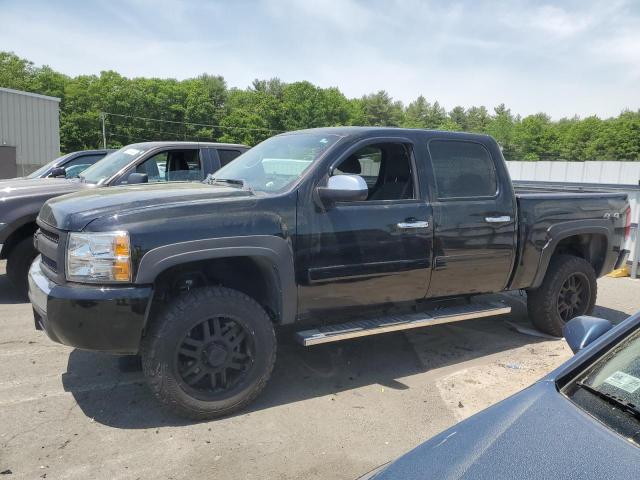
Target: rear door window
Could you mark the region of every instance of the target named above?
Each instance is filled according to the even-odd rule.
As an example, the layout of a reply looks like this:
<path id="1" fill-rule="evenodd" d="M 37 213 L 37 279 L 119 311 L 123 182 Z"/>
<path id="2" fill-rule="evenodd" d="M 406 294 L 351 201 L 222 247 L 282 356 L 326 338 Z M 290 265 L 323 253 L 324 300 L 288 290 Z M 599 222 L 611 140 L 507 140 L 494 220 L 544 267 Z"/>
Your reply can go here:
<path id="1" fill-rule="evenodd" d="M 240 156 L 242 152 L 235 150 L 221 149 L 217 150 L 219 156 L 220 162 L 221 167 L 223 167 L 239 156 Z"/>
<path id="2" fill-rule="evenodd" d="M 478 143 L 464 141 L 434 140 L 429 143 L 429 150 L 434 171 L 438 195 L 439 199 L 458 198 L 493 197 L 497 192 L 497 177 L 494 162 L 487 149 Z"/>

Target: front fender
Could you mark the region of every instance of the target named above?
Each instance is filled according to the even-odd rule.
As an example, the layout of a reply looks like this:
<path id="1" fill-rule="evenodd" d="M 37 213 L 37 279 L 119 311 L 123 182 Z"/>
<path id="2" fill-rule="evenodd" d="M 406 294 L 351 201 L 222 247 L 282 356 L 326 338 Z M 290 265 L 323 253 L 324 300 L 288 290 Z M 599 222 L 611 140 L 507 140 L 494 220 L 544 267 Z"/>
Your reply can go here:
<path id="1" fill-rule="evenodd" d="M 155 248 L 144 254 L 139 263 L 134 283 L 143 285 L 153 283 L 158 275 L 169 268 L 190 262 L 229 257 L 252 257 L 267 260 L 274 270 L 274 274 L 278 284 L 283 324 L 294 322 L 297 314 L 297 293 L 293 260 L 293 253 L 290 243 L 280 237 L 269 235 L 258 235 L 254 236 L 230 237 L 204 239 L 175 243 Z"/>

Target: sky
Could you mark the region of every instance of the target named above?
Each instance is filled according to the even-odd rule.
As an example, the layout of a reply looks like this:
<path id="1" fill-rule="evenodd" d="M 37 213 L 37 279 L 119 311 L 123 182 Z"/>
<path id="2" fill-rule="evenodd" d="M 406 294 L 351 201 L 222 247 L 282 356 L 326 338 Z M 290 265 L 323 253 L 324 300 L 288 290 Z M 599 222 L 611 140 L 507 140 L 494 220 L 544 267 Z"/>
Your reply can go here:
<path id="1" fill-rule="evenodd" d="M 521 116 L 543 111 L 555 118 L 596 115 L 603 117 L 615 116 L 624 109 L 640 109 L 640 0 L 589 0 L 548 2 L 529 0 L 500 1 L 360 0 L 214 0 L 210 1 L 138 0 L 80 1 L 0 0 L 0 50 L 9 50 L 40 65 L 44 64 L 69 75 L 94 74 L 112 69 L 128 77 L 190 78 L 205 72 L 223 76 L 230 87 L 247 88 L 253 79 L 279 78 L 286 82 L 306 80 L 323 87 L 336 86 L 349 98 L 385 89 L 393 98 L 407 103 L 421 95 L 446 107 L 484 105 L 491 109 L 502 102 Z"/>

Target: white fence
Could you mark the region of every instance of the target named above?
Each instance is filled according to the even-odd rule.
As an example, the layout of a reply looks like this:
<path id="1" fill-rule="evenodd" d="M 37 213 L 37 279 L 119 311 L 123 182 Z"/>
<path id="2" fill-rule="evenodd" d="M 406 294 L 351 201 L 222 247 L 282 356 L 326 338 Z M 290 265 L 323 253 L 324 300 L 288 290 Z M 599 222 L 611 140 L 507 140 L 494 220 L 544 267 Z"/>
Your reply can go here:
<path id="1" fill-rule="evenodd" d="M 508 161 L 508 168 L 513 181 L 529 181 L 553 183 L 558 184 L 569 183 L 583 186 L 589 189 L 597 189 L 623 191 L 628 194 L 632 212 L 632 232 L 630 240 L 625 247 L 631 252 L 629 258 L 632 262 L 640 257 L 638 253 L 640 236 L 638 226 L 640 222 L 640 162 L 600 161 L 579 162 L 551 161 Z"/>

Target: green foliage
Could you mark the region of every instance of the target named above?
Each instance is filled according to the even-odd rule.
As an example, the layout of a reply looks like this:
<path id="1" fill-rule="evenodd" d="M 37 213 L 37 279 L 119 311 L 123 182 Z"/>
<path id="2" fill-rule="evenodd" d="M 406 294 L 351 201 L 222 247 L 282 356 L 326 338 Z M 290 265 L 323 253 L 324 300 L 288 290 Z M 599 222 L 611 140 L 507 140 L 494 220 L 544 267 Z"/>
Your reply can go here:
<path id="1" fill-rule="evenodd" d="M 383 90 L 356 99 L 348 99 L 336 87 L 322 88 L 305 81 L 287 84 L 276 78 L 265 80 L 257 79 L 246 89 L 228 88 L 223 77 L 206 74 L 187 80 L 148 78 L 126 78 L 114 71 L 105 71 L 97 75 L 66 76 L 46 66 L 38 66 L 9 52 L 0 52 L 0 86 L 54 96 L 62 98 L 60 115 L 61 147 L 64 152 L 102 146 L 101 112 L 106 112 L 105 122 L 108 145 L 114 147 L 145 140 L 191 140 L 235 142 L 253 145 L 277 133 L 289 130 L 339 125 L 395 126 L 486 133 L 492 135 L 502 146 L 505 158 L 512 160 L 640 160 L 640 111 L 624 111 L 616 118 L 602 119 L 594 116 L 582 119 L 576 117 L 554 121 L 542 113 L 521 118 L 514 114 L 503 104 L 496 106 L 491 114 L 484 106 L 455 107 L 448 112 L 436 101 L 430 102 L 422 95 L 405 106 Z"/>

